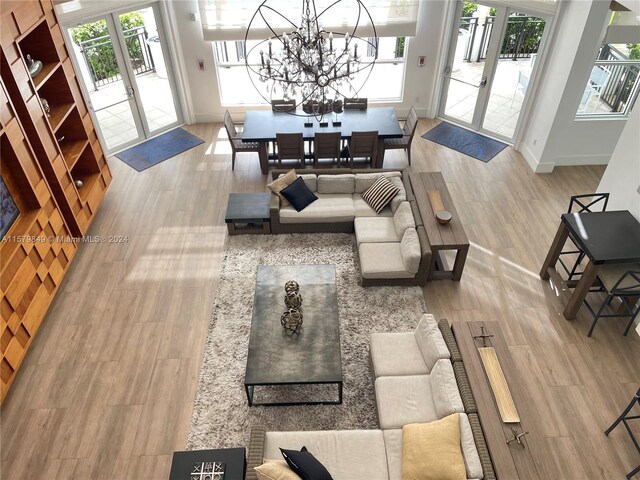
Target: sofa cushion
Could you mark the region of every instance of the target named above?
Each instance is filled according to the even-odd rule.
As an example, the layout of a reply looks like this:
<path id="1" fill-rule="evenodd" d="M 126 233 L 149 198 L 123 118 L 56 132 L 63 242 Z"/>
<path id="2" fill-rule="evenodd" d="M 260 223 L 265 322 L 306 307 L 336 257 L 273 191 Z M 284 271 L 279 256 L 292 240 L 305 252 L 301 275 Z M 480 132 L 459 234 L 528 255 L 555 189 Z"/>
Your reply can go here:
<path id="1" fill-rule="evenodd" d="M 389 205 L 385 206 L 380 213 L 376 213 L 362 198 L 361 194 L 354 193 L 353 197 L 355 212 L 355 217 L 391 217 L 393 214 Z"/>
<path id="2" fill-rule="evenodd" d="M 408 272 L 413 276 L 418 272 L 420 264 L 421 258 L 420 242 L 415 228 L 407 228 L 403 235 L 400 243 L 400 247 L 404 268 Z"/>
<path id="3" fill-rule="evenodd" d="M 332 477 L 324 465 L 304 446 L 303 446 L 300 451 L 280 448 L 282 455 L 291 469 L 304 480 L 333 480 Z"/>
<path id="4" fill-rule="evenodd" d="M 395 242 L 399 242 L 399 238 L 396 233 L 393 218 L 387 217 L 378 218 L 378 217 L 355 217 L 354 224 L 354 229 L 358 246 L 362 243 L 372 243 Z"/>
<path id="5" fill-rule="evenodd" d="M 355 216 L 355 212 L 351 194 L 320 194 L 316 194 L 318 199 L 299 213 L 291 205 L 280 209 L 279 214 L 281 223 L 316 223 L 339 222 L 353 222 Z"/>
<path id="6" fill-rule="evenodd" d="M 355 174 L 355 193 L 361 194 L 365 191 L 381 176 L 390 179 L 396 177 L 401 178 L 401 171 L 390 171 L 388 172 L 362 173 Z"/>
<path id="7" fill-rule="evenodd" d="M 475 444 L 472 431 L 466 414 L 460 412 L 460 435 L 461 447 L 465 465 L 467 479 L 482 479 L 484 474 Z M 389 480 L 401 480 L 402 476 L 402 429 L 389 429 L 383 431 L 389 475 Z"/>
<path id="8" fill-rule="evenodd" d="M 407 201 L 407 195 L 405 189 L 404 183 L 402 181 L 401 177 L 393 177 L 389 178 L 390 182 L 399 189 L 397 195 L 392 198 L 389 205 L 392 211 L 392 212 L 396 213 L 395 212 L 402 202 Z"/>
<path id="9" fill-rule="evenodd" d="M 379 177 L 368 190 L 362 193 L 362 198 L 370 205 L 372 209 L 378 213 L 384 208 L 399 191 L 398 187 L 393 185 L 389 180 L 383 177 Z"/>
<path id="10" fill-rule="evenodd" d="M 267 183 L 267 187 L 275 194 L 280 198 L 280 206 L 283 207 L 290 205 L 287 199 L 281 194 L 281 190 L 292 184 L 297 178 L 295 170 L 292 169 L 285 173 L 281 175 L 275 180 L 268 184 Z"/>
<path id="11" fill-rule="evenodd" d="M 458 415 L 451 415 L 434 422 L 418 424 L 411 424 L 403 426 L 403 445 L 402 476 L 403 480 L 466 480 L 466 472 L 460 442 L 460 419 Z"/>
<path id="12" fill-rule="evenodd" d="M 265 462 L 261 465 L 254 468 L 256 472 L 258 480 L 300 480 L 301 477 L 291 470 L 285 460 L 270 460 Z"/>
<path id="13" fill-rule="evenodd" d="M 327 194 L 353 194 L 355 185 L 355 176 L 352 174 L 340 174 L 336 175 L 318 175 L 318 185 L 317 189 L 318 193 Z"/>
<path id="14" fill-rule="evenodd" d="M 450 353 L 440 331 L 433 315 L 429 314 L 424 314 L 418 325 L 414 333 L 417 344 L 422 354 L 423 359 L 429 372 L 431 371 L 438 360 L 443 359 L 450 359 Z"/>
<path id="15" fill-rule="evenodd" d="M 306 185 L 312 192 L 316 192 L 317 190 L 317 176 L 314 174 L 297 174 L 297 177 L 302 178 Z M 277 178 L 281 178 L 285 174 L 280 174 Z"/>
<path id="16" fill-rule="evenodd" d="M 406 271 L 400 248 L 400 243 L 396 242 L 392 243 L 360 243 L 359 248 L 360 269 L 363 278 L 413 278 L 415 275 Z"/>
<path id="17" fill-rule="evenodd" d="M 395 333 L 372 333 L 370 339 L 370 353 L 374 377 L 401 375 L 415 375 L 428 374 L 428 371 L 413 333 L 409 332 Z"/>
<path id="18" fill-rule="evenodd" d="M 404 201 L 400 203 L 399 207 L 395 211 L 393 215 L 393 220 L 394 226 L 398 239 L 402 239 L 403 235 L 407 228 L 415 228 L 415 223 L 412 211 L 409 202 Z"/>
<path id="19" fill-rule="evenodd" d="M 281 194 L 286 198 L 295 209 L 295 210 L 299 212 L 305 209 L 309 205 L 318 199 L 316 195 L 307 187 L 302 178 L 298 177 L 292 184 L 281 190 Z"/>
<path id="20" fill-rule="evenodd" d="M 457 385 L 452 365 L 450 361 L 445 359 L 440 359 L 435 364 L 429 375 L 431 386 L 432 398 L 438 418 L 442 418 L 456 412 L 460 413 L 464 412 L 463 403 Z"/>
<path id="21" fill-rule="evenodd" d="M 380 377 L 375 380 L 375 392 L 378 414 L 379 424 L 382 429 L 402 428 L 404 424 L 428 422 L 439 419 L 433 400 L 432 386 L 428 375 L 404 375 L 402 376 L 390 376 Z"/>
<path id="22" fill-rule="evenodd" d="M 388 473 L 383 435 L 381 430 L 328 430 L 320 431 L 266 432 L 264 454 L 265 458 L 278 458 L 280 454 L 279 448 L 298 449 L 305 445 L 337 480 L 348 479 L 388 480 Z"/>

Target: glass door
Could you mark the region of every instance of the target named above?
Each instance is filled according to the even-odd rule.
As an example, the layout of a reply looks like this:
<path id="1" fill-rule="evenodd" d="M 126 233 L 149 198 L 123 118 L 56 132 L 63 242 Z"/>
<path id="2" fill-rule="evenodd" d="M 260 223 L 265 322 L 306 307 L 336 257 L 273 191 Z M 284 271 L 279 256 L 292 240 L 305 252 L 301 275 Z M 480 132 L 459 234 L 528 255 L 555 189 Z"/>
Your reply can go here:
<path id="1" fill-rule="evenodd" d="M 182 120 L 171 69 L 167 60 L 165 38 L 157 4 L 122 13 L 113 13 L 67 30 L 73 49 L 75 59 L 90 106 L 107 152 L 114 152 L 178 125 Z"/>
<path id="2" fill-rule="evenodd" d="M 132 85 L 123 58 L 113 40 L 116 36 L 114 23 L 110 15 L 69 29 L 68 32 L 76 61 L 77 69 L 89 101 L 89 106 L 93 111 L 95 120 L 107 150 L 113 151 L 123 146 L 134 143 L 144 138 L 144 133 L 138 113 Z"/>
<path id="3" fill-rule="evenodd" d="M 495 7 L 464 1 L 457 4 L 456 23 L 446 66 L 439 115 L 461 125 L 510 141 L 515 137 L 525 96 L 528 90 L 538 52 L 545 30 L 546 22 L 544 18 L 512 11 L 505 7 Z"/>
<path id="4" fill-rule="evenodd" d="M 143 124 L 148 134 L 152 135 L 178 124 L 180 118 L 177 107 L 178 103 L 173 89 L 173 78 L 168 67 L 165 39 L 159 20 L 157 4 L 117 15 L 117 21 L 121 38 L 122 53 L 126 58 L 132 83 L 137 92 L 136 96 Z"/>

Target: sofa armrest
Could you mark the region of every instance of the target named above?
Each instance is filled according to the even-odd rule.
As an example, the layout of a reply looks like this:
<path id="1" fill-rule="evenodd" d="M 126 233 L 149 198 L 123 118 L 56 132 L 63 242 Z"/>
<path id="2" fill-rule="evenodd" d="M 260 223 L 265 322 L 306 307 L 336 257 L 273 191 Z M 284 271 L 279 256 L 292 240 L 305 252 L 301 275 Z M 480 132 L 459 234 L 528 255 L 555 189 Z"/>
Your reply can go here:
<path id="1" fill-rule="evenodd" d="M 447 319 L 442 319 L 438 322 L 438 326 L 440 330 L 451 355 L 451 360 L 453 363 L 458 362 L 462 362 L 462 358 L 454 336 L 450 326 Z"/>
<path id="2" fill-rule="evenodd" d="M 270 218 L 272 222 L 279 219 L 280 200 L 279 196 L 273 193 L 271 193 L 270 202 Z"/>
<path id="3" fill-rule="evenodd" d="M 477 414 L 467 414 L 472 431 L 477 451 L 483 470 L 483 480 L 496 480 L 496 475 L 484 436 L 479 418 Z"/>
<path id="4" fill-rule="evenodd" d="M 254 426 L 251 430 L 247 456 L 247 463 L 246 480 L 257 480 L 257 474 L 254 468 L 261 465 L 263 463 L 266 434 L 266 427 L 262 426 Z"/>

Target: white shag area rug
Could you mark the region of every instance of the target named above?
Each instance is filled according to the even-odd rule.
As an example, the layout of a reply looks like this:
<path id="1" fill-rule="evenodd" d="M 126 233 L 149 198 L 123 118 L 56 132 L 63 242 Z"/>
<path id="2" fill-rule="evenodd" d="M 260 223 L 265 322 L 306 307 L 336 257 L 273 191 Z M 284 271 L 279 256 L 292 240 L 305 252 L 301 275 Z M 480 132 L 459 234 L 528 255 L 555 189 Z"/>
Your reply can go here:
<path id="1" fill-rule="evenodd" d="M 251 427 L 264 424 L 270 431 L 344 429 L 371 429 L 378 428 L 373 383 L 369 357 L 369 337 L 372 332 L 412 331 L 427 308 L 420 287 L 362 287 L 358 284 L 359 268 L 354 236 L 349 234 L 293 234 L 264 236 L 246 235 L 228 237 L 217 294 L 210 320 L 197 392 L 188 436 L 187 449 L 209 449 L 247 445 Z M 244 381 L 257 267 L 261 265 L 335 264 L 336 268 L 337 295 L 339 311 L 344 390 L 343 403 L 339 405 L 276 407 L 248 407 Z"/>

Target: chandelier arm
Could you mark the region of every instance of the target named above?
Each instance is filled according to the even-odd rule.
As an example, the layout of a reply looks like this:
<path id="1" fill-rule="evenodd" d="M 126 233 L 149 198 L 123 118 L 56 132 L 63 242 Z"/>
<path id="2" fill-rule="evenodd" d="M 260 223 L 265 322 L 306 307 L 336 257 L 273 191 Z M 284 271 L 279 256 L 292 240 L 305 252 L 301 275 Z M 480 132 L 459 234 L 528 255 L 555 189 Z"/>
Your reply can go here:
<path id="1" fill-rule="evenodd" d="M 324 14 L 324 13 L 335 5 L 341 2 L 343 0 L 337 0 L 328 6 L 323 10 L 321 12 L 319 15 L 317 15 L 318 18 Z"/>

